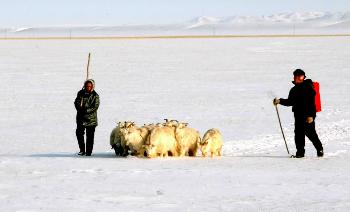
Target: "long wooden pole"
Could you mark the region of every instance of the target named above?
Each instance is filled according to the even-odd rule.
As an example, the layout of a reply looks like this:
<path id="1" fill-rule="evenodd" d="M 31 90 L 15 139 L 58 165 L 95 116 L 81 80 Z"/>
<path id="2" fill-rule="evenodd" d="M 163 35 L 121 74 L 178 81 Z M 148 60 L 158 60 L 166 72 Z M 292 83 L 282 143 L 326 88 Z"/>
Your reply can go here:
<path id="1" fill-rule="evenodd" d="M 88 58 L 87 69 L 87 73 L 86 80 L 89 79 L 90 75 L 90 73 L 89 69 L 90 63 L 91 53 L 89 53 Z"/>
<path id="2" fill-rule="evenodd" d="M 89 79 L 90 73 L 89 69 L 90 63 L 91 53 L 89 53 L 88 58 L 87 68 L 86 79 L 87 81 Z M 80 106 L 82 107 L 83 105 L 83 99 L 82 97 Z M 85 84 L 84 85 L 85 87 Z"/>

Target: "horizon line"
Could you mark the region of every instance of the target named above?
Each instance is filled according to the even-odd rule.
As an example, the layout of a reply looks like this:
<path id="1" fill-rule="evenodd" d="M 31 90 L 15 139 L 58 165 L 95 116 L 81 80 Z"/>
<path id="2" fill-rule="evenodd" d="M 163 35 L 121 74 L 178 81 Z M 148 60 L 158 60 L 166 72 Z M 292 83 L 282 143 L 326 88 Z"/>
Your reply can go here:
<path id="1" fill-rule="evenodd" d="M 239 34 L 235 35 L 231 34 L 225 35 L 167 35 L 161 36 L 163 35 L 147 36 L 85 36 L 69 37 L 65 36 L 31 37 L 0 37 L 0 40 L 58 40 L 133 40 L 156 39 L 197 39 L 214 38 L 212 39 L 219 38 L 279 38 L 277 37 L 284 38 L 291 38 L 296 37 L 294 38 L 311 37 L 350 37 L 350 34 L 259 34 L 255 35 L 243 34 Z"/>

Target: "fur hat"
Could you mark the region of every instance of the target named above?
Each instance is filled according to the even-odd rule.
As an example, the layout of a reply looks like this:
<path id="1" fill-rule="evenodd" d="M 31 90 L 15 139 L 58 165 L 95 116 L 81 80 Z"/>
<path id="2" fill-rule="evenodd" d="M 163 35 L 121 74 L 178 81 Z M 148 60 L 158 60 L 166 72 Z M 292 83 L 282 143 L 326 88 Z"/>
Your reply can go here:
<path id="1" fill-rule="evenodd" d="M 92 90 L 94 90 L 95 86 L 95 81 L 92 79 L 87 79 L 84 83 L 84 89 L 87 83 L 91 83 L 93 86 Z"/>

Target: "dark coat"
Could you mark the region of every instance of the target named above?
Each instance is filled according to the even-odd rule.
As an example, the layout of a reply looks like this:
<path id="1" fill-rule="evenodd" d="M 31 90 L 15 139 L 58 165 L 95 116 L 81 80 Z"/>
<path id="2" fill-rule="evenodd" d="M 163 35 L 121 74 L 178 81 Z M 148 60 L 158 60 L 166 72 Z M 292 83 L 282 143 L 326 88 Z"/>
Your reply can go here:
<path id="1" fill-rule="evenodd" d="M 100 101 L 99 100 L 99 96 L 94 90 L 90 93 L 86 92 L 85 89 L 83 89 L 79 91 L 75 100 L 74 103 L 76 110 L 77 110 L 76 121 L 78 125 L 89 126 L 96 126 L 98 125 L 97 112 L 99 105 Z"/>
<path id="2" fill-rule="evenodd" d="M 306 79 L 303 83 L 299 84 L 295 84 L 295 86 L 290 90 L 289 94 L 288 99 L 280 99 L 280 104 L 286 106 L 292 106 L 292 111 L 294 112 L 295 116 L 302 117 L 316 117 L 316 113 L 315 98 L 316 93 L 313 88 L 313 83 L 311 79 Z"/>

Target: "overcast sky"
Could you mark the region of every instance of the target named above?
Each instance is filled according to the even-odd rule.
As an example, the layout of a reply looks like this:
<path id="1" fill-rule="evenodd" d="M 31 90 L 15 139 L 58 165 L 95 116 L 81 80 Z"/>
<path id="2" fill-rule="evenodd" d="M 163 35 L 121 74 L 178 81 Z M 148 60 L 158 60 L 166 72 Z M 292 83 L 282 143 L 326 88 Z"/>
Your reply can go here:
<path id="1" fill-rule="evenodd" d="M 156 24 L 177 23 L 186 21 L 199 16 L 211 16 L 218 17 L 238 15 L 267 15 L 285 12 L 320 11 L 341 12 L 350 11 L 350 0 L 0 0 L 0 27 L 23 26 L 72 25 L 125 25 L 148 24 Z"/>

